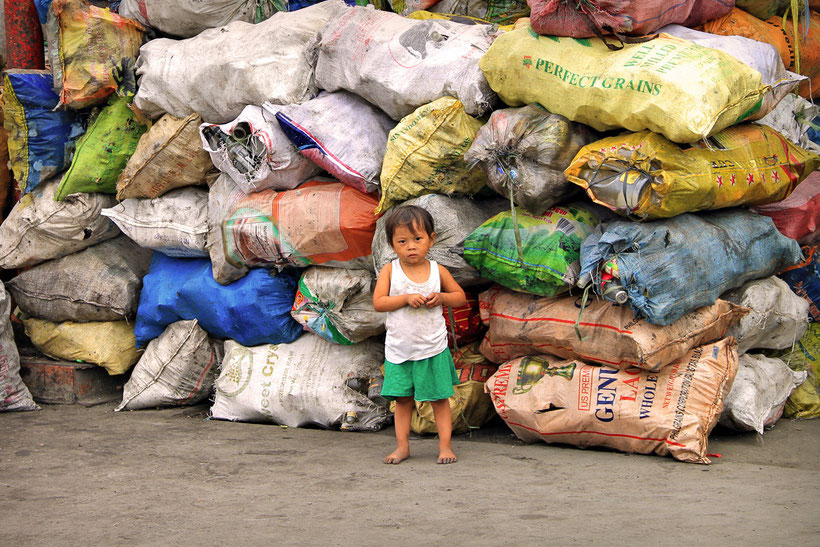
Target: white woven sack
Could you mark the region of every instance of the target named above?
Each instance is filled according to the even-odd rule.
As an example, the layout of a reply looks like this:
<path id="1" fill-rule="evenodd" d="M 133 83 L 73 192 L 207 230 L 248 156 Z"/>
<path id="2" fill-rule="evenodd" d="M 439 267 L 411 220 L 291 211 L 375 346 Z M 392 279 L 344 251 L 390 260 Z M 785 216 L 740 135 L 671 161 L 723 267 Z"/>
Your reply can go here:
<path id="1" fill-rule="evenodd" d="M 740 431 L 756 431 L 763 435 L 764 428 L 773 426 L 782 415 L 785 403 L 792 391 L 807 379 L 807 371 L 792 371 L 781 359 L 746 353 L 739 357 L 739 368 L 730 392 L 724 402 L 724 408 L 719 421 L 720 424 Z"/>
<path id="2" fill-rule="evenodd" d="M 0 281 L 0 411 L 13 411 L 34 410 L 39 408 L 34 402 L 28 389 L 20 377 L 20 361 L 18 352 L 10 322 L 11 298 Z"/>
<path id="3" fill-rule="evenodd" d="M 101 215 L 101 210 L 116 203 L 113 195 L 97 193 L 82 193 L 70 195 L 63 201 L 55 201 L 54 196 L 60 181 L 59 177 L 42 183 L 30 193 L 23 196 L 0 226 L 0 268 L 7 269 L 23 268 L 76 252 L 116 236 L 122 233 L 109 219 Z"/>
<path id="4" fill-rule="evenodd" d="M 171 323 L 161 335 L 150 342 L 145 352 L 135 366 L 128 382 L 124 385 L 123 400 L 115 411 L 196 404 L 210 395 L 216 375 L 217 366 L 222 356 L 221 345 L 210 340 L 207 334 L 199 325 L 197 320 L 188 320 Z"/>
<path id="5" fill-rule="evenodd" d="M 489 48 L 497 31 L 492 25 L 470 25 L 444 20 L 414 20 L 390 13 L 362 7 L 354 7 L 329 21 L 320 31 L 311 54 L 316 56 L 316 84 L 329 92 L 345 88 L 380 108 L 395 120 L 399 120 L 419 107 L 441 97 L 450 96 L 462 101 L 469 115 L 482 116 L 494 103 L 496 98 L 477 62 Z"/>
<path id="6" fill-rule="evenodd" d="M 144 25 L 174 36 L 185 38 L 192 37 L 207 29 L 222 26 L 234 21 L 253 22 L 257 0 L 122 0 L 117 12 L 122 16 L 137 20 Z"/>
<path id="7" fill-rule="evenodd" d="M 352 381 L 367 386 L 372 378 L 381 377 L 380 368 L 383 362 L 383 344 L 370 340 L 348 346 L 334 344 L 307 332 L 291 344 L 267 345 L 245 347 L 229 339 L 225 344 L 225 354 L 220 375 L 216 382 L 216 396 L 210 415 L 215 418 L 236 421 L 271 422 L 292 427 L 315 425 L 327 428 L 338 428 L 349 413 L 354 413 L 355 420 L 348 424 L 352 430 L 378 430 L 389 420 L 390 414 L 386 407 L 378 406 L 364 394 L 348 385 Z"/>
<path id="8" fill-rule="evenodd" d="M 208 256 L 206 245 L 207 232 L 208 190 L 192 187 L 187 187 L 170 191 L 159 198 L 151 199 L 126 199 L 113 207 L 101 210 L 101 214 L 111 219 L 125 235 L 142 247 L 160 251 L 169 256 L 178 257 L 193 257 Z"/>
<path id="9" fill-rule="evenodd" d="M 137 62 L 138 90 L 133 103 L 150 118 L 157 118 L 165 112 L 182 118 L 196 111 L 206 123 L 225 123 L 237 117 L 246 105 L 260 105 L 265 101 L 280 104 L 300 103 L 317 93 L 313 77 L 313 66 L 306 54 L 308 44 L 322 26 L 347 8 L 342 0 L 329 0 L 294 12 L 280 12 L 257 25 L 236 21 L 222 27 L 206 30 L 194 37 L 180 41 L 161 38 L 150 41 L 141 47 Z"/>
<path id="10" fill-rule="evenodd" d="M 773 276 L 768 278 L 748 282 L 740 288 L 724 294 L 720 297 L 736 304 L 750 308 L 750 312 L 728 331 L 728 335 L 735 337 L 738 343 L 738 353 L 742 354 L 751 349 L 789 349 L 807 331 L 809 302 L 794 293 L 785 281 Z"/>

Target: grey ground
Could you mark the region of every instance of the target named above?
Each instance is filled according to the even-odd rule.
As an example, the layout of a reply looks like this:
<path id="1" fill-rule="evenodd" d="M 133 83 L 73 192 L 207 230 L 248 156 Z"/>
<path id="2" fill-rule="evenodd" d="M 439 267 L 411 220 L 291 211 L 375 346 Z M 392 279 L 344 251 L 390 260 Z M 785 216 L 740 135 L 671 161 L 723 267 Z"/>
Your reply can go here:
<path id="1" fill-rule="evenodd" d="M 672 459 L 517 442 L 501 421 L 472 436 L 458 436 L 453 444 L 461 461 L 449 466 L 435 465 L 436 439 L 411 440 L 412 458 L 397 466 L 383 465 L 380 459 L 393 448 L 392 427 L 378 433 L 348 433 L 206 420 L 207 407 L 114 413 L 112 404 L 91 407 L 54 405 L 37 412 L 0 414 L 0 545 L 263 545 L 296 544 L 345 545 L 422 544 L 447 545 L 622 544 L 643 545 L 819 545 L 820 537 L 820 421 L 782 421 L 764 435 L 715 432 L 709 450 L 724 455 L 709 466 L 679 463 Z"/>

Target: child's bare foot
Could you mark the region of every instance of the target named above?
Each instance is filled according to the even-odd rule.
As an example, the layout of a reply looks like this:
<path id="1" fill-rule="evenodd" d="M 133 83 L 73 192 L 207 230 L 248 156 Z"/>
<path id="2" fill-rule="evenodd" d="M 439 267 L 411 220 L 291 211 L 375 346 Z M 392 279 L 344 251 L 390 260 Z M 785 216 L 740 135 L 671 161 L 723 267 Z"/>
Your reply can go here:
<path id="1" fill-rule="evenodd" d="M 402 461 L 406 459 L 410 456 L 409 449 L 396 448 L 396 450 L 384 458 L 383 462 L 386 464 L 398 464 Z"/>
<path id="2" fill-rule="evenodd" d="M 438 464 L 447 464 L 454 463 L 458 460 L 456 456 L 451 448 L 444 448 L 439 450 L 440 452 L 437 461 Z"/>

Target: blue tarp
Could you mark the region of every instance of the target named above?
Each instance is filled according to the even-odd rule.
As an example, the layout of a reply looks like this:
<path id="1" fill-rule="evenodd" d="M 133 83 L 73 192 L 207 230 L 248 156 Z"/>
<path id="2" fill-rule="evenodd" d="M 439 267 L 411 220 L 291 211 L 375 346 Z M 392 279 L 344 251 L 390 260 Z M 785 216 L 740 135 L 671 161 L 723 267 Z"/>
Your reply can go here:
<path id="1" fill-rule="evenodd" d="M 144 278 L 134 331 L 138 347 L 142 347 L 162 333 L 167 326 L 176 321 L 197 319 L 201 327 L 213 337 L 234 340 L 245 346 L 253 346 L 267 343 L 276 344 L 293 342 L 303 331 L 301 325 L 290 316 L 298 281 L 298 272 L 286 270 L 274 276 L 270 270 L 259 268 L 251 269 L 247 276 L 224 287 L 214 280 L 209 259 L 172 258 L 155 251 L 148 274 Z"/>
<path id="2" fill-rule="evenodd" d="M 684 214 L 668 219 L 642 223 L 627 221 L 616 221 L 603 224 L 583 242 L 581 250 L 582 275 L 590 272 L 596 287 L 600 287 L 600 269 L 607 260 L 617 256 L 619 274 L 634 312 L 653 324 L 668 325 L 687 313 L 700 307 L 713 304 L 723 292 L 742 286 L 746 281 L 770 276 L 802 261 L 800 246 L 796 241 L 781 234 L 770 218 L 741 209 L 729 209 L 699 214 Z"/>

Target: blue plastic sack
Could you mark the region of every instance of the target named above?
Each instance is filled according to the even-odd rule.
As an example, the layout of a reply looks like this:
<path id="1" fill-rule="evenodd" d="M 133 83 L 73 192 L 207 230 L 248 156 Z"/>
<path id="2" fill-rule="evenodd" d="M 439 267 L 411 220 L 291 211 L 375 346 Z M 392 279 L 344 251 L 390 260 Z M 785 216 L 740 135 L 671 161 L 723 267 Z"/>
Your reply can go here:
<path id="1" fill-rule="evenodd" d="M 770 218 L 741 209 L 729 209 L 701 214 L 684 214 L 668 219 L 642 223 L 627 221 L 616 221 L 603 224 L 583 242 L 581 250 L 582 276 L 591 275 L 595 287 L 600 287 L 604 264 L 614 257 L 617 261 L 617 270 L 633 311 L 655 325 L 668 325 L 689 312 L 703 306 L 712 305 L 721 294 L 728 290 L 742 286 L 746 281 L 770 276 L 802 261 L 800 246 L 796 241 L 781 234 Z"/>
<path id="2" fill-rule="evenodd" d="M 52 87 L 53 81 L 51 72 L 36 70 L 11 70 L 6 73 L 4 81 L 5 115 L 5 126 L 8 131 L 9 163 L 22 192 L 27 194 L 45 180 L 64 170 L 70 164 L 70 157 L 76 138 L 84 132 L 79 117 L 74 111 L 66 110 L 53 111 L 60 99 Z"/>
<path id="3" fill-rule="evenodd" d="M 210 259 L 172 258 L 155 251 L 148 274 L 144 278 L 134 331 L 138 347 L 142 347 L 162 333 L 169 324 L 181 320 L 197 319 L 201 327 L 213 337 L 234 340 L 245 346 L 287 343 L 294 341 L 303 331 L 302 326 L 290 316 L 299 277 L 298 273 L 286 270 L 273 277 L 268 269 L 251 269 L 247 276 L 229 285 L 220 285 L 213 278 Z"/>
<path id="4" fill-rule="evenodd" d="M 820 322 L 820 250 L 816 247 L 803 247 L 806 255 L 806 260 L 795 267 L 789 269 L 779 275 L 790 287 L 795 293 L 810 302 L 809 315 L 809 322 Z"/>

